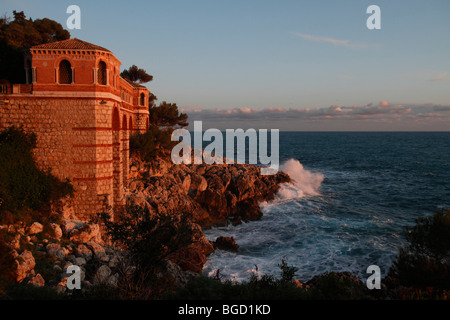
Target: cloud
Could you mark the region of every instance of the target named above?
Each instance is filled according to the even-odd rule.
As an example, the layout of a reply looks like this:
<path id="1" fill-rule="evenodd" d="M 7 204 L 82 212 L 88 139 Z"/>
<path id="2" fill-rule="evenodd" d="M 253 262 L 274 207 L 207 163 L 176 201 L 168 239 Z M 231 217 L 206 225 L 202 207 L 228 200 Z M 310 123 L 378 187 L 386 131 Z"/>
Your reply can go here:
<path id="1" fill-rule="evenodd" d="M 333 38 L 318 36 L 306 34 L 299 33 L 295 33 L 296 36 L 303 38 L 303 39 L 312 41 L 329 43 L 335 45 L 348 46 L 350 42 L 348 41 L 350 40 L 342 40 Z"/>
<path id="2" fill-rule="evenodd" d="M 346 106 L 332 105 L 328 107 L 316 108 L 290 108 L 274 107 L 262 109 L 245 107 L 229 109 L 204 109 L 199 112 L 197 107 L 194 112 L 187 111 L 190 120 L 219 121 L 231 121 L 232 123 L 243 121 L 250 123 L 253 121 L 290 121 L 294 120 L 305 121 L 309 120 L 313 121 L 322 120 L 326 121 L 341 120 L 367 120 L 380 121 L 387 120 L 391 121 L 396 120 L 420 120 L 425 118 L 446 121 L 450 121 L 450 105 L 430 105 L 428 104 L 416 105 L 391 104 L 387 101 L 383 100 L 377 105 L 371 103 L 360 106 L 356 105 Z"/>
<path id="3" fill-rule="evenodd" d="M 377 47 L 377 45 L 373 44 L 369 45 L 360 43 L 361 44 L 356 44 L 349 41 L 351 40 L 345 40 L 328 37 L 299 33 L 293 33 L 295 36 L 310 41 L 326 43 L 332 44 L 335 46 L 341 46 L 349 48 L 362 48 Z"/>
<path id="4" fill-rule="evenodd" d="M 439 81 L 445 81 L 447 78 L 448 73 L 447 72 L 443 72 L 439 74 L 430 79 L 430 81 L 434 82 Z"/>

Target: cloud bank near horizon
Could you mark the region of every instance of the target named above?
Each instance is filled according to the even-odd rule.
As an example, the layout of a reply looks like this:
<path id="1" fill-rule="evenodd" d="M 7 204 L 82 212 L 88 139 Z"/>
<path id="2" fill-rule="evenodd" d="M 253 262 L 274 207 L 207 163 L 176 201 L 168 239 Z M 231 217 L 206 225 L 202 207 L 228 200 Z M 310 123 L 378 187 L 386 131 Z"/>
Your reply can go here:
<path id="1" fill-rule="evenodd" d="M 384 100 L 376 104 L 344 106 L 332 105 L 328 107 L 318 108 L 293 108 L 275 107 L 262 109 L 246 107 L 227 109 L 210 109 L 192 106 L 190 107 L 180 108 L 181 112 L 188 113 L 189 123 L 200 119 L 210 127 L 225 128 L 244 127 L 257 127 L 276 128 L 283 130 L 311 129 L 320 130 L 359 130 L 363 129 L 372 130 L 381 130 L 392 129 L 405 130 L 450 131 L 450 105 L 420 104 L 392 104 Z"/>

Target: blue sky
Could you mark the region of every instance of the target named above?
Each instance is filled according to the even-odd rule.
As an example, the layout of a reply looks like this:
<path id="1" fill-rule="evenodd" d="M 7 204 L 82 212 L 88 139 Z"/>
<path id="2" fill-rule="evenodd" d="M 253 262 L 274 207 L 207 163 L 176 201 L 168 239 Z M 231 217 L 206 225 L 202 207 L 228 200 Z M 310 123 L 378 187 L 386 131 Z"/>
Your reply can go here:
<path id="1" fill-rule="evenodd" d="M 12 15 L 12 10 L 24 11 L 27 16 L 34 19 L 46 17 L 56 20 L 66 27 L 67 7 L 73 3 L 81 8 L 81 30 L 69 30 L 72 36 L 108 48 L 121 60 L 123 69 L 136 64 L 154 76 L 154 80 L 145 85 L 162 101 L 174 102 L 189 114 L 191 120 L 204 120 L 204 126 L 222 128 L 245 127 L 294 130 L 450 130 L 450 0 L 416 1 L 412 0 L 294 1 L 203 0 L 177 1 L 172 0 L 158 1 L 59 1 L 3 0 L 1 14 Z M 374 4 L 381 8 L 381 30 L 370 30 L 366 27 L 367 7 Z"/>

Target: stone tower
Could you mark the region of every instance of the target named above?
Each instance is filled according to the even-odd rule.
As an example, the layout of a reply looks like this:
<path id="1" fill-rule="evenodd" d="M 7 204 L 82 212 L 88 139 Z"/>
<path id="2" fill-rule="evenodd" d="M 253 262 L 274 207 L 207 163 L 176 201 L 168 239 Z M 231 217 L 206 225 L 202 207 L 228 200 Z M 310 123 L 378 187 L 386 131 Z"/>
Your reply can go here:
<path id="1" fill-rule="evenodd" d="M 109 206 L 115 208 L 124 203 L 123 194 L 123 187 L 129 176 L 129 137 L 131 133 L 145 131 L 149 126 L 148 105 L 149 90 L 145 87 L 128 81 L 120 76 L 120 61 L 108 49 L 74 38 L 66 40 L 33 46 L 25 57 L 25 66 L 26 84 L 2 84 L 0 90 L 0 128 L 12 126 L 22 126 L 25 131 L 37 134 L 37 147 L 34 154 L 39 167 L 43 169 L 50 168 L 52 173 L 60 179 L 69 179 L 75 190 L 74 202 L 77 214 L 87 218 Z"/>

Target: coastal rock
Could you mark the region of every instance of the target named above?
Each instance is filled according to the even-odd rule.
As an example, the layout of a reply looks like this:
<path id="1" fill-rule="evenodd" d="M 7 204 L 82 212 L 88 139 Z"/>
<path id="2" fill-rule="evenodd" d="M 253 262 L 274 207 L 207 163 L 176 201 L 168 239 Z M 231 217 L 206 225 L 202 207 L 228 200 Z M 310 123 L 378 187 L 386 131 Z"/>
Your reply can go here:
<path id="1" fill-rule="evenodd" d="M 43 231 L 43 226 L 42 224 L 38 222 L 34 222 L 29 228 L 28 230 L 28 234 L 32 235 L 37 234 Z"/>
<path id="2" fill-rule="evenodd" d="M 51 255 L 53 255 L 58 259 L 63 259 L 67 255 L 69 251 L 65 248 L 60 245 L 61 244 L 55 243 L 49 243 L 46 247 L 47 253 Z"/>
<path id="3" fill-rule="evenodd" d="M 260 202 L 273 199 L 281 183 L 291 182 L 289 176 L 282 172 L 269 176 L 262 176 L 258 166 L 245 164 L 217 164 L 213 165 L 197 164 L 188 165 L 184 164 L 174 165 L 168 161 L 160 159 L 147 163 L 137 159 L 132 162 L 139 172 L 139 179 L 131 180 L 126 191 L 128 203 L 148 208 L 151 213 L 156 216 L 166 215 L 177 216 L 186 215 L 190 220 L 195 235 L 192 241 L 170 255 L 166 258 L 179 266 L 183 271 L 190 271 L 196 273 L 201 273 L 208 255 L 214 251 L 214 246 L 203 234 L 202 229 L 229 223 L 238 224 L 244 221 L 256 220 L 261 218 Z M 230 250 L 237 250 L 238 246 L 233 239 L 219 239 L 217 245 Z"/>
<path id="4" fill-rule="evenodd" d="M 93 284 L 99 284 L 106 283 L 110 276 L 112 271 L 111 270 L 107 265 L 104 265 L 100 266 L 94 276 Z"/>
<path id="5" fill-rule="evenodd" d="M 28 284 L 31 284 L 38 287 L 44 287 L 45 285 L 45 281 L 41 274 L 38 274 L 36 275 L 28 281 Z"/>
<path id="6" fill-rule="evenodd" d="M 35 260 L 31 252 L 27 250 L 24 250 L 21 254 L 16 257 L 16 281 L 19 282 L 23 281 L 27 276 L 28 274 L 32 272 L 36 264 Z"/>
<path id="7" fill-rule="evenodd" d="M 263 215 L 258 205 L 262 201 L 272 200 L 281 183 L 290 182 L 289 176 L 281 171 L 273 175 L 261 176 L 260 167 L 248 164 L 237 164 L 189 165 L 181 164 L 176 166 L 163 160 L 158 160 L 145 164 L 136 160 L 141 168 L 146 168 L 142 174 L 143 179 L 138 182 L 131 181 L 129 185 L 130 201 L 150 207 L 160 214 L 175 214 L 182 212 L 190 214 L 194 222 L 200 224 L 203 228 L 215 225 L 225 225 L 230 218 L 236 223 L 258 219 Z"/>
<path id="8" fill-rule="evenodd" d="M 77 246 L 76 246 L 74 250 L 75 254 L 79 257 L 83 258 L 87 261 L 89 261 L 92 257 L 93 253 L 92 252 L 86 245 L 82 244 L 81 244 Z"/>
<path id="9" fill-rule="evenodd" d="M 53 239 L 60 240 L 63 235 L 61 227 L 57 224 L 56 223 L 52 223 L 51 222 L 50 227 L 52 231 Z"/>
<path id="10" fill-rule="evenodd" d="M 180 266 L 169 260 L 167 260 L 166 263 L 165 273 L 160 275 L 160 277 L 164 277 L 166 279 L 171 279 L 174 283 L 176 287 L 181 287 L 185 285 L 192 279 L 199 275 L 197 273 L 190 271 L 183 271 Z"/>
<path id="11" fill-rule="evenodd" d="M 213 245 L 215 249 L 219 249 L 223 250 L 230 251 L 234 252 L 238 250 L 239 246 L 239 245 L 236 244 L 234 237 L 229 237 L 219 236 L 213 243 Z"/>
<path id="12" fill-rule="evenodd" d="M 97 243 L 93 242 L 94 241 L 90 241 L 86 243 L 86 245 L 92 252 L 94 257 L 100 259 L 106 255 L 106 253 L 105 248 Z"/>
<path id="13" fill-rule="evenodd" d="M 101 238 L 99 225 L 97 224 L 85 224 L 81 226 L 76 228 L 71 229 L 68 236 L 70 241 L 74 242 L 75 243 L 85 243 L 91 241 L 91 240 L 97 242 L 97 243 L 101 243 Z"/>

